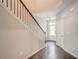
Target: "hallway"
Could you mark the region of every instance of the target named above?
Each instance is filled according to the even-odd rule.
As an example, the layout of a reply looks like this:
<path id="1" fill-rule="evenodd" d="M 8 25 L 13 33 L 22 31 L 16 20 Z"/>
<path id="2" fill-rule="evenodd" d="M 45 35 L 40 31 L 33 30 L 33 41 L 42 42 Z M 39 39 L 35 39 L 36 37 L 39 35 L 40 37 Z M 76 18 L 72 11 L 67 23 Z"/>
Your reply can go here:
<path id="1" fill-rule="evenodd" d="M 77 59 L 78 57 L 78 0 L 0 0 L 0 59 Z"/>
<path id="2" fill-rule="evenodd" d="M 67 53 L 62 49 L 59 47 L 53 42 L 47 42 L 46 45 L 46 47 L 42 50 L 37 53 L 29 58 L 30 59 L 76 59 L 76 58 Z"/>

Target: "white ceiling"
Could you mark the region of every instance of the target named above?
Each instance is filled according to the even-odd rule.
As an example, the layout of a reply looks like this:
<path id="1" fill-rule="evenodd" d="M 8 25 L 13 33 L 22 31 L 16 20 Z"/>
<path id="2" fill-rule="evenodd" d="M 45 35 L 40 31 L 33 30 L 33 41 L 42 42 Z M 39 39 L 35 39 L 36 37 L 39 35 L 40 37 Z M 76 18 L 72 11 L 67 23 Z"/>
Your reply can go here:
<path id="1" fill-rule="evenodd" d="M 26 0 L 26 3 L 31 11 L 31 12 L 36 13 L 38 13 L 48 11 L 54 10 L 59 7 L 62 2 L 62 0 Z"/>
<path id="2" fill-rule="evenodd" d="M 73 2 L 77 0 L 22 0 L 26 3 L 26 4 L 29 9 L 33 15 L 34 17 L 38 19 L 39 18 L 43 20 L 44 19 L 45 21 L 46 18 L 50 18 L 49 19 L 53 17 L 56 17 L 56 14 L 63 9 L 64 9 L 64 7 L 68 5 L 69 3 L 70 5 L 70 2 L 74 1 Z"/>
<path id="3" fill-rule="evenodd" d="M 62 0 L 23 0 L 31 12 L 35 18 L 41 18 L 42 19 L 47 18 L 54 17 L 56 13 L 56 9 L 62 4 Z"/>

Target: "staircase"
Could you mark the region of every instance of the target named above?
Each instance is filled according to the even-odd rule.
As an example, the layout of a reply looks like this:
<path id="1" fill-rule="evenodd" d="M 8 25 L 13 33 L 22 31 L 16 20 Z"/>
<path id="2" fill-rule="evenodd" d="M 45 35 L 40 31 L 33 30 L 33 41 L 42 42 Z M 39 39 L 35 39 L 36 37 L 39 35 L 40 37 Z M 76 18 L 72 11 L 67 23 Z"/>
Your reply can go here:
<path id="1" fill-rule="evenodd" d="M 39 35 L 42 35 L 44 36 L 45 34 L 44 30 L 43 30 L 37 21 L 33 16 L 26 6 L 23 2 L 22 0 L 0 0 L 0 4 L 5 8 L 8 10 L 6 11 L 8 11 L 14 16 L 22 23 L 26 26 L 27 26 L 32 29 L 30 30 L 35 33 L 37 36 L 37 32 Z M 41 33 L 42 34 L 40 34 L 40 33 Z"/>
<path id="2" fill-rule="evenodd" d="M 4 58 L 9 59 L 24 59 L 26 56 L 26 59 L 37 52 L 41 49 L 44 48 L 45 34 L 44 30 L 43 30 L 37 21 L 33 16 L 26 6 L 23 2 L 22 0 L 0 0 L 0 12 L 2 11 L 4 12 L 1 13 L 0 14 L 1 15 L 0 18 L 0 23 L 2 20 L 2 23 L 0 25 L 0 47 L 1 45 L 0 50 L 0 52 L 2 51 L 2 54 L 1 52 L 0 55 L 1 55 L 0 58 L 1 59 L 6 59 Z M 18 26 L 20 26 L 21 29 L 24 29 L 22 30 L 19 29 L 17 31 L 15 27 L 15 30 L 10 30 L 12 29 L 8 30 L 5 30 L 7 29 L 1 30 L 1 29 L 4 24 L 7 25 L 9 23 L 10 26 L 11 24 L 11 29 L 13 25 L 19 28 Z M 6 22 L 4 18 L 5 18 L 5 14 L 7 15 L 7 12 L 11 15 L 10 19 L 8 21 L 8 17 L 6 16 L 7 17 Z M 18 20 L 20 24 L 21 25 L 17 25 L 17 26 L 13 24 L 17 23 Z M 21 26 L 23 26 L 27 28 L 21 28 Z M 3 18 L 2 16 L 1 14 L 2 14 L 4 13 Z M 6 10 L 5 13 L 4 10 L 5 10 Z M 14 19 L 15 17 L 17 19 Z M 13 20 L 14 22 L 14 23 L 12 22 Z M 27 30 L 28 28 L 29 30 L 29 31 Z M 13 19 L 11 19 L 12 17 Z M 5 25 L 4 27 L 6 27 Z M 8 25 L 7 27 L 9 27 Z M 4 57 L 5 56 L 7 57 Z"/>

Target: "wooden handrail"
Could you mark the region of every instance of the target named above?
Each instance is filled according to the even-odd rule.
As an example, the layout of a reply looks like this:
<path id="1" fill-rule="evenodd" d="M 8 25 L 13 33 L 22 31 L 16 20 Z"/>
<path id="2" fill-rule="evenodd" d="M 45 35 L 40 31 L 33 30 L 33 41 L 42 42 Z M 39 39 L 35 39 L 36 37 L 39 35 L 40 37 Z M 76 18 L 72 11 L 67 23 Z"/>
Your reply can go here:
<path id="1" fill-rule="evenodd" d="M 32 14 L 27 7 L 23 2 L 22 0 L 20 0 L 20 1 L 25 8 L 34 20 L 43 32 L 45 33 L 45 32 L 36 20 Z"/>

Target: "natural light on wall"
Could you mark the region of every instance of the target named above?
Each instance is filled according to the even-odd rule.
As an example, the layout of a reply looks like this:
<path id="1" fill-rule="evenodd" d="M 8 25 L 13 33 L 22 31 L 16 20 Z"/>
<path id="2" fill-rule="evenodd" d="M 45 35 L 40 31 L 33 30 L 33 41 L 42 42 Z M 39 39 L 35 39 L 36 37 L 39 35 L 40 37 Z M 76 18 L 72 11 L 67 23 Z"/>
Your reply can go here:
<path id="1" fill-rule="evenodd" d="M 56 21 L 52 21 L 54 22 L 49 22 L 49 35 L 52 36 L 56 36 Z"/>

